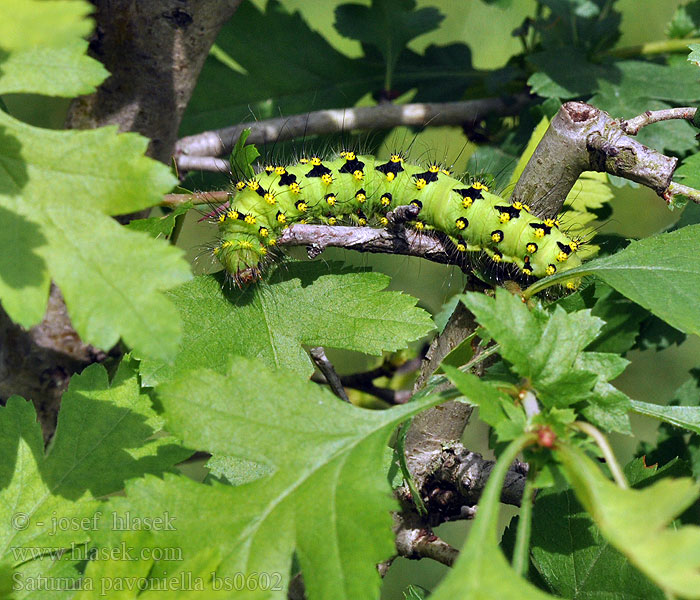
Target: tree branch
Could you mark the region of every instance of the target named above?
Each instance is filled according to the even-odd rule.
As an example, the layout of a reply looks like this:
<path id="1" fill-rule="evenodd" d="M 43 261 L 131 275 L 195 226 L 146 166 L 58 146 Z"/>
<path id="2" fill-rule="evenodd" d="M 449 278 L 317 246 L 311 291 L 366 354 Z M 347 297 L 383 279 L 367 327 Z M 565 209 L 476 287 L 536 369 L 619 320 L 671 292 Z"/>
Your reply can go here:
<path id="1" fill-rule="evenodd" d="M 395 530 L 396 534 L 395 543 L 398 555 L 411 559 L 430 558 L 448 566 L 453 566 L 459 553 L 456 549 L 435 535 L 430 527 L 429 528 L 415 512 L 395 514 Z"/>
<path id="2" fill-rule="evenodd" d="M 327 357 L 323 347 L 315 347 L 308 350 L 313 361 L 324 377 L 334 394 L 344 401 L 349 403 L 350 401 L 338 375 L 333 365 Z"/>
<path id="3" fill-rule="evenodd" d="M 454 442 L 449 446 L 445 447 L 438 453 L 433 454 L 434 465 L 425 474 L 418 489 L 427 510 L 425 521 L 431 528 L 450 520 L 471 519 L 495 462 L 484 458 L 479 454 L 468 450 L 460 442 Z M 501 502 L 516 506 L 520 505 L 527 477 L 528 465 L 517 460 L 511 465 L 501 492 Z M 410 490 L 404 485 L 396 490 L 396 494 L 403 507 L 402 514 L 415 510 Z"/>
<path id="4" fill-rule="evenodd" d="M 212 158 L 230 153 L 241 132 L 246 129 L 252 129 L 247 142 L 253 144 L 263 144 L 314 135 L 363 130 L 385 129 L 399 126 L 454 125 L 482 120 L 486 115 L 517 115 L 529 102 L 529 94 L 520 94 L 511 98 L 493 98 L 445 103 L 422 103 L 401 105 L 385 104 L 369 107 L 322 110 L 305 114 L 247 123 L 214 131 L 210 131 L 180 139 L 176 145 L 175 155 L 178 166 L 183 171 L 192 168 L 221 171 L 220 163 L 212 162 Z M 199 162 L 193 157 L 205 157 L 207 161 Z"/>
<path id="5" fill-rule="evenodd" d="M 167 164 L 172 156 L 181 119 L 210 48 L 223 24 L 233 15 L 241 0 L 203 0 L 183 4 L 182 0 L 154 0 L 136 3 L 131 0 L 96 0 L 96 29 L 90 44 L 90 52 L 106 66 L 111 75 L 94 94 L 83 96 L 73 101 L 68 119 L 69 128 L 83 129 L 115 124 L 123 131 L 136 131 L 151 139 L 148 155 Z"/>
<path id="6" fill-rule="evenodd" d="M 463 253 L 459 254 L 449 241 L 436 234 L 417 231 L 403 228 L 394 230 L 363 227 L 312 225 L 297 224 L 285 229 L 276 242 L 279 246 L 307 246 L 311 257 L 315 257 L 328 247 L 342 247 L 347 249 L 373 253 L 387 253 L 421 257 L 435 262 L 460 266 L 466 272 L 469 267 L 469 259 Z"/>
<path id="7" fill-rule="evenodd" d="M 641 128 L 650 124 L 668 120 L 680 119 L 691 121 L 694 119 L 697 109 L 692 107 L 681 107 L 679 108 L 673 108 L 654 111 L 647 111 L 641 115 L 627 120 L 622 120 L 620 123 L 621 130 L 629 135 L 636 135 Z"/>
<path id="8" fill-rule="evenodd" d="M 374 380 L 383 377 L 390 378 L 396 374 L 404 374 L 412 372 L 419 368 L 422 359 L 418 357 L 407 361 L 401 364 L 385 363 L 376 368 L 369 371 L 346 375 L 339 377 L 342 387 L 355 389 L 372 395 L 392 405 L 405 403 L 409 401 L 412 395 L 412 391 L 403 389 L 395 390 L 395 389 L 379 387 L 374 384 Z M 318 383 L 328 384 L 328 379 L 323 375 L 315 375 L 311 378 Z"/>
<path id="9" fill-rule="evenodd" d="M 632 120 L 632 125 L 625 125 L 626 121 L 618 121 L 603 111 L 582 102 L 568 102 L 561 107 L 529 161 L 513 191 L 512 198 L 530 205 L 538 217 L 551 217 L 559 213 L 565 199 L 582 172 L 587 170 L 607 172 L 642 184 L 652 189 L 669 203 L 674 193 L 671 179 L 678 162 L 676 158 L 666 156 L 641 144 L 626 134 L 623 127 L 630 127 L 631 132 L 655 120 L 654 112 L 650 117 L 646 114 Z M 688 118 L 689 112 L 677 112 L 667 118 Z"/>

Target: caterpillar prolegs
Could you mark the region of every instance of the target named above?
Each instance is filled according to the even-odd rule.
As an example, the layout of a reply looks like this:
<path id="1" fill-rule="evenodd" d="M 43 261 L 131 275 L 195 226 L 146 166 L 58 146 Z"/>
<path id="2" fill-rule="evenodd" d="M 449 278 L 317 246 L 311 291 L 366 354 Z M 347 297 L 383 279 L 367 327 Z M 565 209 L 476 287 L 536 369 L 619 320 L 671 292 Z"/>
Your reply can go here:
<path id="1" fill-rule="evenodd" d="M 451 239 L 457 252 L 484 252 L 492 263 L 509 264 L 523 279 L 540 278 L 582 264 L 576 253 L 582 243 L 561 232 L 557 219 L 539 219 L 531 214 L 528 206 L 519 202 L 511 203 L 490 192 L 487 186 L 477 181 L 467 184 L 451 176 L 449 171 L 436 164 L 423 167 L 407 163 L 401 155 L 395 153 L 386 161 L 344 150 L 336 159 L 323 161 L 320 157 L 303 158 L 294 166 L 267 165 L 263 173 L 236 183 L 235 194 L 228 207 L 217 214 L 220 239 L 212 251 L 224 267 L 241 284 L 259 279 L 259 270 L 275 247 L 277 237 L 284 228 L 296 223 L 310 223 L 371 225 L 382 227 L 388 224 L 387 213 L 401 205 L 416 204 L 420 209 L 417 219 L 408 225 L 418 230 L 443 232 Z M 575 289 L 578 280 L 572 280 L 566 286 Z"/>

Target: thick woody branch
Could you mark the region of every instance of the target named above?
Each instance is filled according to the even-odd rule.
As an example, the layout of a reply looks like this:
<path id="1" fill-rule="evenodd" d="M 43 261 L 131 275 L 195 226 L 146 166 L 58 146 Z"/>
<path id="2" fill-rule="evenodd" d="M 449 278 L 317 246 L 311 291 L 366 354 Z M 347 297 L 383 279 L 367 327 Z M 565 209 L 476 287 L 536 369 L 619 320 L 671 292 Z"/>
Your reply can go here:
<path id="1" fill-rule="evenodd" d="M 428 514 L 424 519 L 427 525 L 434 527 L 446 521 L 473 518 L 474 511 L 495 463 L 467 449 L 461 443 L 456 442 L 432 456 L 435 463 L 429 473 L 424 476 L 418 489 Z M 501 494 L 501 502 L 519 507 L 522 498 L 528 471 L 528 465 L 517 460 L 509 469 Z M 414 510 L 411 493 L 406 485 L 397 490 L 397 496 L 404 508 L 402 514 Z"/>
<path id="2" fill-rule="evenodd" d="M 189 168 L 206 168 L 210 170 L 220 170 L 218 163 L 211 162 L 211 158 L 228 154 L 243 130 L 252 129 L 247 143 L 263 144 L 314 135 L 363 130 L 371 130 L 391 128 L 398 126 L 453 125 L 478 121 L 491 114 L 516 115 L 529 103 L 529 95 L 521 94 L 511 98 L 494 98 L 446 103 L 426 103 L 401 105 L 385 104 L 376 106 L 315 111 L 307 114 L 248 123 L 183 138 L 176 143 L 176 159 L 181 170 Z M 208 161 L 198 162 L 192 161 L 196 157 L 206 157 Z"/>
<path id="3" fill-rule="evenodd" d="M 202 0 L 184 3 L 180 0 L 151 0 L 147 2 L 134 2 L 130 0 L 96 0 L 97 27 L 90 44 L 90 52 L 107 67 L 111 75 L 94 94 L 76 99 L 73 103 L 68 120 L 69 128 L 83 129 L 115 124 L 123 131 L 136 131 L 151 139 L 149 155 L 165 163 L 169 162 L 176 142 L 179 124 L 207 55 L 221 27 L 234 13 L 241 0 Z"/>
<path id="4" fill-rule="evenodd" d="M 673 118 L 692 119 L 691 109 L 673 109 L 669 111 L 648 112 L 628 121 L 616 120 L 606 113 L 590 105 L 579 102 L 568 102 L 562 106 L 532 156 L 514 189 L 512 198 L 531 205 L 534 213 L 541 217 L 551 217 L 559 212 L 567 195 L 582 172 L 587 170 L 606 172 L 640 183 L 652 189 L 668 202 L 675 193 L 670 182 L 678 161 L 640 143 L 628 135 L 649 124 Z"/>

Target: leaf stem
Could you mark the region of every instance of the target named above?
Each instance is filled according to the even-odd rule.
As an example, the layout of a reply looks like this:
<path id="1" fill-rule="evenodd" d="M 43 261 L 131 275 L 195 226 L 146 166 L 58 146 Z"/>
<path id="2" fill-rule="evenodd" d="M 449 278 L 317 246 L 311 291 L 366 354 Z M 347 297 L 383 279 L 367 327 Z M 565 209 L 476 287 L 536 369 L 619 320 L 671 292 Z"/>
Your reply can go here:
<path id="1" fill-rule="evenodd" d="M 500 497 L 506 474 L 518 454 L 526 447 L 534 443 L 536 439 L 536 434 L 529 432 L 523 434 L 511 442 L 499 457 L 490 474 L 487 483 L 479 500 L 479 508 L 471 530 L 470 535 L 483 539 L 491 538 L 493 542 L 497 542 L 498 521 L 497 514 L 499 509 Z"/>
<path id="2" fill-rule="evenodd" d="M 628 58 L 638 56 L 648 56 L 669 53 L 688 52 L 688 44 L 700 43 L 700 38 L 689 38 L 687 39 L 680 39 L 660 40 L 637 45 L 629 46 L 611 50 L 606 54 L 619 58 Z"/>
<path id="3" fill-rule="evenodd" d="M 407 463 L 406 456 L 406 438 L 413 420 L 412 418 L 401 425 L 398 436 L 396 450 L 398 455 L 400 468 L 405 482 L 408 487 L 417 510 L 420 515 L 428 515 L 427 509 L 416 486 L 415 482 Z"/>
<path id="4" fill-rule="evenodd" d="M 569 279 L 574 275 L 577 279 L 586 276 L 595 274 L 593 270 L 587 270 L 578 266 L 575 270 L 567 271 L 548 277 L 546 277 L 537 281 L 532 284 L 521 293 L 521 297 L 526 301 L 536 294 L 545 289 L 552 286 L 557 285 L 560 281 Z"/>
<path id="5" fill-rule="evenodd" d="M 535 469 L 531 469 L 528 474 L 521 503 L 521 509 L 518 521 L 515 544 L 513 553 L 512 568 L 522 577 L 526 577 L 529 564 L 529 550 L 532 526 L 532 513 L 534 501 L 534 491 Z"/>
<path id="6" fill-rule="evenodd" d="M 625 489 L 629 487 L 624 474 L 612 450 L 606 437 L 595 427 L 589 423 L 581 421 L 575 421 L 572 425 L 593 439 L 602 452 L 613 478 L 620 488 Z"/>
<path id="7" fill-rule="evenodd" d="M 176 216 L 173 228 L 169 240 L 171 245 L 176 246 L 178 239 L 183 227 L 186 215 L 187 214 L 181 214 Z"/>

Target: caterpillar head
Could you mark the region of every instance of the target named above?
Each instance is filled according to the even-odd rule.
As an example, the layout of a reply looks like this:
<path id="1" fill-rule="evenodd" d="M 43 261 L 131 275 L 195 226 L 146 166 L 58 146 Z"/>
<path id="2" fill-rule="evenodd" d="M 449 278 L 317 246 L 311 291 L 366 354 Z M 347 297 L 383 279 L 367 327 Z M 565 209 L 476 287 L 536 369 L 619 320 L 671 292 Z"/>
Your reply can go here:
<path id="1" fill-rule="evenodd" d="M 212 252 L 237 284 L 242 285 L 253 283 L 261 278 L 261 270 L 267 260 L 269 253 L 268 249 L 260 243 L 255 235 L 240 235 L 235 241 L 229 240 L 222 241 Z"/>

